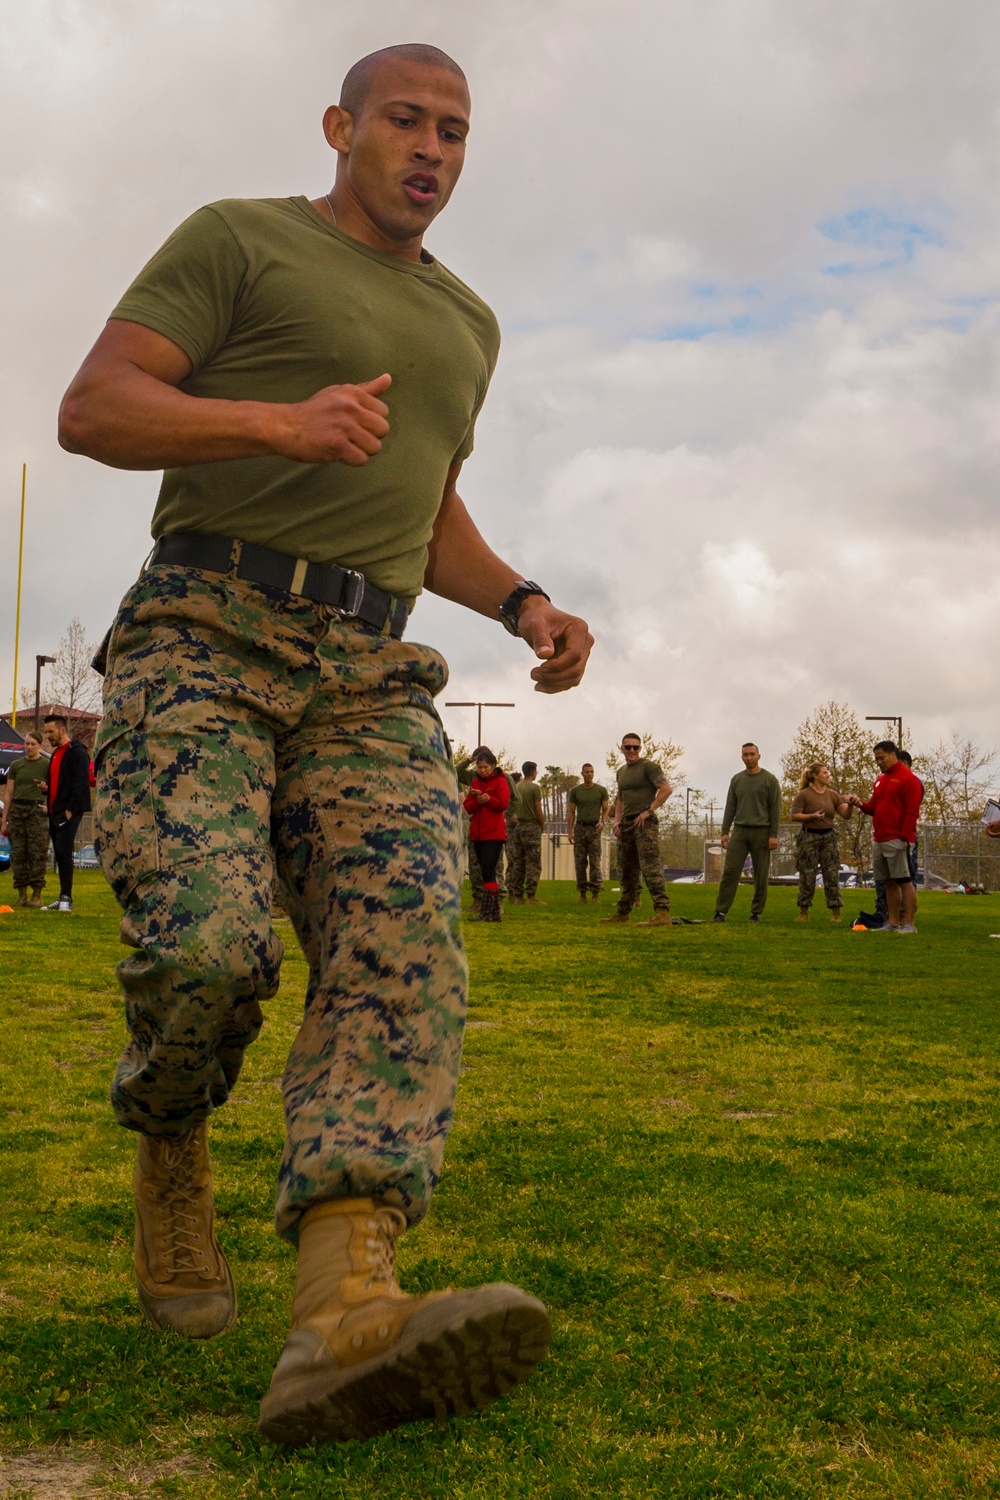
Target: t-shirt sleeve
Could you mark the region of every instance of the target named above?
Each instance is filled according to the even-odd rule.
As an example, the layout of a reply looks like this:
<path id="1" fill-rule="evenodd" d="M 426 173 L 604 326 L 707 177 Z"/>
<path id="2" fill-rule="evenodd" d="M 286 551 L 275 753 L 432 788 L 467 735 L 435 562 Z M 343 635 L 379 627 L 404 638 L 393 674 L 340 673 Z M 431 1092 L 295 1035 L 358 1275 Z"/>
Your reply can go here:
<path id="1" fill-rule="evenodd" d="M 652 786 L 657 788 L 665 782 L 666 778 L 661 768 L 657 763 L 647 762 L 646 767 L 646 775 L 647 779 Z"/>
<path id="2" fill-rule="evenodd" d="M 791 813 L 800 813 L 805 811 L 805 795 L 803 791 L 799 791 L 793 799 L 790 809 Z"/>
<path id="3" fill-rule="evenodd" d="M 186 352 L 197 372 L 218 350 L 228 335 L 248 267 L 246 256 L 223 216 L 213 207 L 202 208 L 180 225 L 146 265 L 113 310 L 110 318 L 136 322 L 164 335 Z"/>

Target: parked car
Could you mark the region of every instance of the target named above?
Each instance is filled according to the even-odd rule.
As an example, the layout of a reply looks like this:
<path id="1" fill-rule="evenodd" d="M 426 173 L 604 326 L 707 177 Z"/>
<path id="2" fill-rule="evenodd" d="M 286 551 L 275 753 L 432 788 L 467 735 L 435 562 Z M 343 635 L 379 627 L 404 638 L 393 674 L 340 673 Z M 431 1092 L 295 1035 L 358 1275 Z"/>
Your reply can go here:
<path id="1" fill-rule="evenodd" d="M 0 872 L 5 872 L 10 869 L 11 857 L 11 851 L 9 839 L 3 835 L 0 839 Z"/>
<path id="2" fill-rule="evenodd" d="M 82 847 L 74 852 L 73 860 L 75 868 L 84 869 L 100 869 L 100 864 L 95 852 L 93 844 Z"/>

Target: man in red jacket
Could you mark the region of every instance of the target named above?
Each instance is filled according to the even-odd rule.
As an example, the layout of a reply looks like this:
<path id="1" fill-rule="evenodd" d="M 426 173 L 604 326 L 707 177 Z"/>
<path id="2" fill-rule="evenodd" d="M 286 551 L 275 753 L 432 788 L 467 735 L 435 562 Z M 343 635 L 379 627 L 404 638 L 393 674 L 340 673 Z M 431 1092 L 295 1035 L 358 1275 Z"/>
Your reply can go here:
<path id="1" fill-rule="evenodd" d="M 909 859 L 910 848 L 917 839 L 917 820 L 922 794 L 921 784 L 911 770 L 899 757 L 897 746 L 887 739 L 874 746 L 874 756 L 880 772 L 874 784 L 871 798 L 865 803 L 853 793 L 849 800 L 873 820 L 874 852 L 873 864 L 875 879 L 885 881 L 889 923 L 884 930 L 904 933 L 915 933 L 916 892 L 912 880 Z"/>

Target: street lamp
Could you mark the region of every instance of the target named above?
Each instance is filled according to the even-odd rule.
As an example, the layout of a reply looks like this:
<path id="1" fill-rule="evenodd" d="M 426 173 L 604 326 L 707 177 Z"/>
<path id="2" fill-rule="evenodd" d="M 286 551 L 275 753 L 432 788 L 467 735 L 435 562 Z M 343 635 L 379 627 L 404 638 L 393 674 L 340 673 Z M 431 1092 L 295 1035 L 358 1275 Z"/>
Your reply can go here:
<path id="1" fill-rule="evenodd" d="M 472 700 L 470 701 L 456 701 L 446 702 L 444 706 L 449 707 L 457 707 L 472 706 L 477 708 L 477 747 L 482 745 L 482 711 L 484 707 L 515 708 L 515 703 L 503 703 Z"/>
<path id="2" fill-rule="evenodd" d="M 42 669 L 44 665 L 56 662 L 56 656 L 36 655 L 36 675 L 34 721 L 34 730 L 37 735 L 40 731 L 40 682 Z"/>
<path id="3" fill-rule="evenodd" d="M 895 715 L 866 715 L 866 721 L 889 722 L 896 724 L 898 727 L 897 747 L 903 748 L 903 721 L 901 716 Z"/>
<path id="4" fill-rule="evenodd" d="M 686 802 L 685 805 L 685 865 L 689 867 L 689 827 L 690 807 L 691 787 L 685 789 Z"/>

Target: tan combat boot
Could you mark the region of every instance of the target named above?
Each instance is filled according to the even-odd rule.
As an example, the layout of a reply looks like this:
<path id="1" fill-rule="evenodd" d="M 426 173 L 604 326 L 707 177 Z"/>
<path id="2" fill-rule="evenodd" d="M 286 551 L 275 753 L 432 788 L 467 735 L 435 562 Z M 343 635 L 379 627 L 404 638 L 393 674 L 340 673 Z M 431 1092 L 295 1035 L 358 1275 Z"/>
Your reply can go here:
<path id="1" fill-rule="evenodd" d="M 331 1200 L 315 1205 L 302 1217 L 291 1329 L 260 1410 L 259 1430 L 273 1441 L 297 1446 L 313 1440 L 365 1440 L 408 1422 L 481 1409 L 525 1379 L 544 1355 L 552 1332 L 545 1306 L 513 1285 L 497 1284 L 414 1297 L 401 1292 L 394 1275 L 395 1241 L 406 1225 L 404 1214 L 366 1198 Z"/>
<path id="2" fill-rule="evenodd" d="M 202 1124 L 181 1137 L 156 1137 L 140 1134 L 135 1174 L 136 1223 L 134 1261 L 140 1302 L 147 1318 L 154 1326 L 196 1338 L 208 1338 L 227 1331 L 236 1321 L 236 1297 L 231 1271 L 215 1237 L 211 1163 L 207 1143 L 207 1124 Z"/>
<path id="3" fill-rule="evenodd" d="M 31 908 L 40 908 L 42 905 L 42 887 L 33 887 L 31 899 L 27 901 L 27 906 Z"/>
<path id="4" fill-rule="evenodd" d="M 26 907 L 28 904 L 28 895 L 27 888 L 17 888 L 17 898 L 13 903 L 15 907 Z"/>
<path id="5" fill-rule="evenodd" d="M 629 923 L 631 919 L 631 912 L 623 914 L 616 911 L 614 913 L 600 920 L 602 924 L 622 923 Z"/>
<path id="6" fill-rule="evenodd" d="M 672 926 L 672 919 L 670 913 L 662 909 L 656 909 L 653 913 L 652 917 L 637 924 L 642 927 Z"/>

